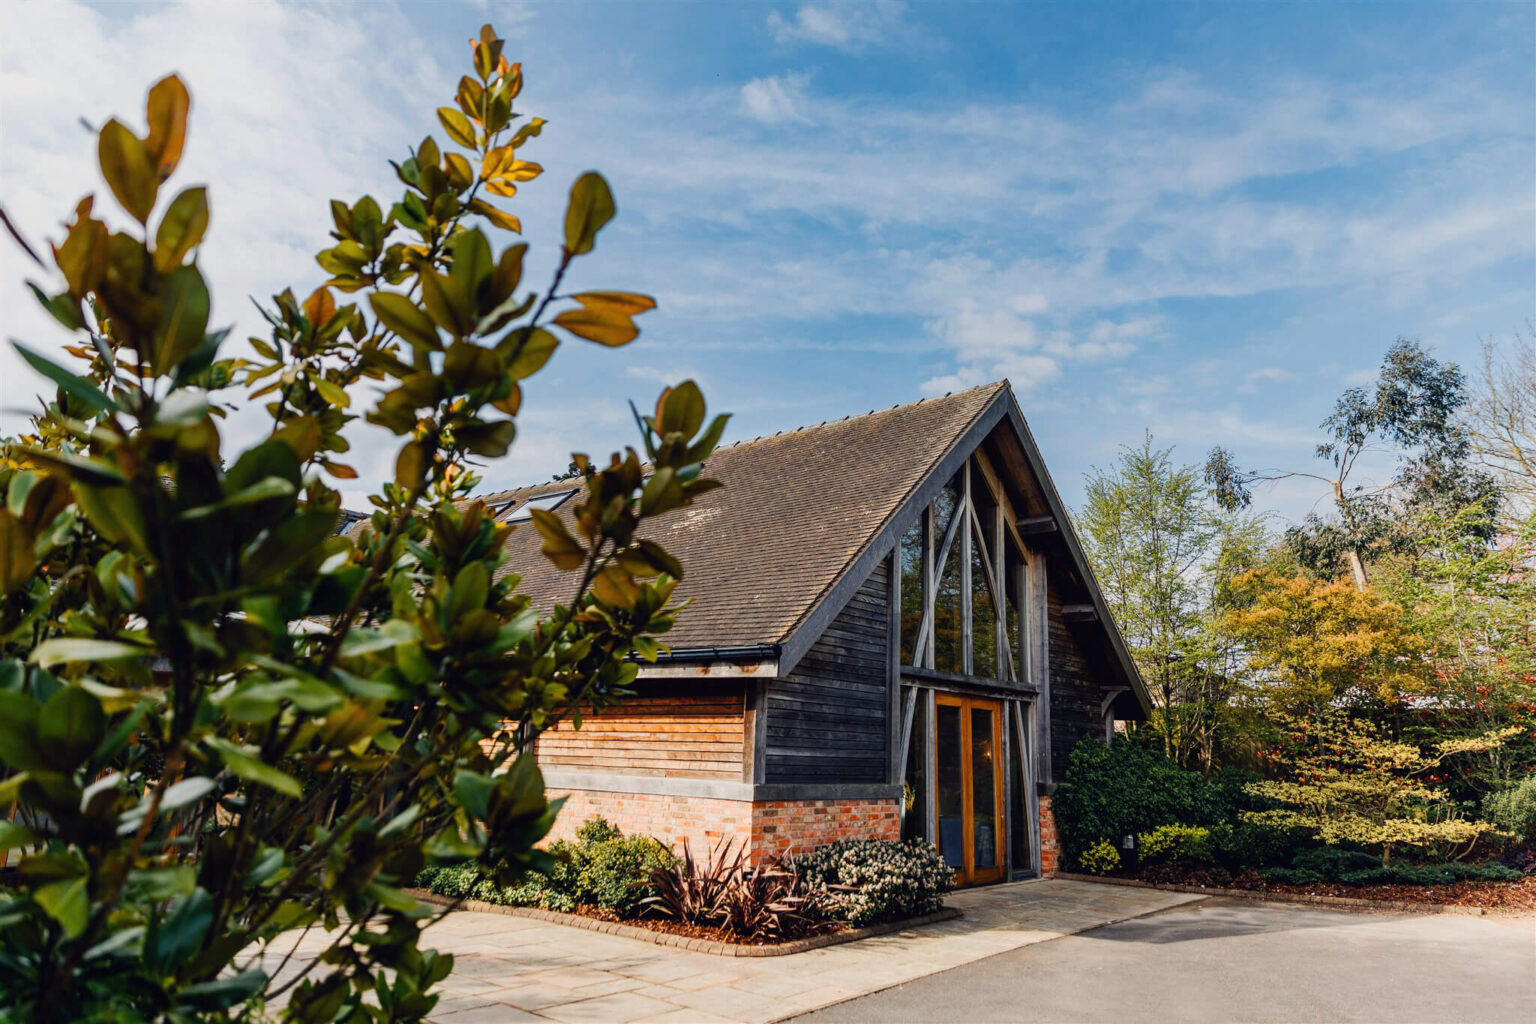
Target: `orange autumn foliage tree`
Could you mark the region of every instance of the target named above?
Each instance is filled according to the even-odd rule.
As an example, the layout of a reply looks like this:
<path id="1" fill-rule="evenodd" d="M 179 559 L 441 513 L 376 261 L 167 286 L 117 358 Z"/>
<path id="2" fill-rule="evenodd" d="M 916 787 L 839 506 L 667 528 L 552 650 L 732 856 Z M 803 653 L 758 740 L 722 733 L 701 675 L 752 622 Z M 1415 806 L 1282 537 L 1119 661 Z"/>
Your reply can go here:
<path id="1" fill-rule="evenodd" d="M 1263 568 L 1240 575 L 1233 588 L 1245 601 L 1225 614 L 1226 630 L 1249 650 L 1251 671 L 1261 683 L 1264 702 L 1276 710 L 1293 714 L 1319 710 L 1343 698 L 1393 699 L 1419 691 L 1426 680 L 1422 638 L 1413 632 L 1400 607 L 1382 598 L 1372 587 L 1362 591 L 1346 580 L 1325 582 Z"/>

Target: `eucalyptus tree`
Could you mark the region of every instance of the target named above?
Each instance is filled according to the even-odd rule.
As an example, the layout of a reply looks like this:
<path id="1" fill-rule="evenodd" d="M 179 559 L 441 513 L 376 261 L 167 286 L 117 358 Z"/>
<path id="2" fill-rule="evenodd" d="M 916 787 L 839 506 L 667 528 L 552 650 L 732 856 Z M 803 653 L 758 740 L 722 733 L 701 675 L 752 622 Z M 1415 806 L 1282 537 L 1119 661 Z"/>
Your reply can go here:
<path id="1" fill-rule="evenodd" d="M 1470 466 L 1471 442 L 1459 415 L 1468 402 L 1463 373 L 1456 364 L 1437 361 L 1418 342 L 1400 338 L 1387 351 L 1374 386 L 1347 388 L 1321 426 L 1325 436 L 1313 452 L 1326 469 L 1242 470 L 1232 452 L 1220 446 L 1209 452 L 1204 477 L 1225 509 L 1249 507 L 1253 483 L 1297 478 L 1312 480 L 1326 488 L 1335 513 L 1332 517 L 1309 516 L 1285 535 L 1288 544 L 1306 567 L 1325 574 L 1344 563 L 1359 590 L 1369 586 L 1369 560 L 1404 539 L 1401 525 L 1420 507 L 1462 508 L 1477 503 L 1495 506 L 1497 489 L 1488 475 Z M 1384 455 L 1396 461 L 1396 472 L 1386 480 L 1366 481 L 1363 462 Z M 1491 517 L 1479 527 L 1486 536 L 1494 529 Z"/>
<path id="2" fill-rule="evenodd" d="M 538 609 L 498 567 L 508 526 L 470 498 L 477 464 L 503 456 L 513 442 L 525 387 L 567 338 L 622 346 L 654 300 L 634 293 L 566 290 L 616 206 L 605 180 L 589 171 L 572 186 L 554 276 L 540 292 L 523 287 L 525 242 L 492 243 L 521 227 L 501 202 L 543 171 L 521 154 L 545 123 L 515 110 L 524 76 L 488 25 L 473 44 L 473 68 L 438 115 L 448 143 L 426 137 L 397 163 L 399 200 L 330 203 L 330 240 L 316 257 L 330 279 L 301 302 L 285 290 L 263 310 L 271 330 L 237 358 L 209 322 L 209 289 L 196 256 L 215 207 L 205 187 L 168 190 L 184 144 L 191 96 L 174 75 L 149 90 L 146 131 L 110 119 L 98 134 L 99 169 L 124 218 L 87 195 L 46 260 L 27 247 L 45 278 L 36 296 L 76 340 L 55 352 L 22 346 L 23 357 L 57 387 L 28 436 L 5 448 L 0 487 L 0 806 L 15 809 L 0 835 L 16 869 L 0 901 L 0 1017 L 21 1020 L 227 1020 L 282 1000 L 285 1020 L 421 1020 L 453 958 L 420 947 L 421 930 L 439 913 L 405 891 L 424 866 L 475 861 L 508 879 L 546 859 L 536 848 L 556 814 L 526 743 L 572 709 L 620 700 L 673 621 L 677 560 L 643 535 L 647 524 L 714 486 L 700 469 L 725 427 L 690 381 L 668 389 L 639 425 L 639 444 L 602 462 L 574 456 L 581 491 L 565 516 L 533 510 L 545 557 L 570 577 L 568 602 Z M 338 481 L 357 475 L 341 458 L 364 426 L 395 438 L 394 472 L 356 533 L 341 535 Z M 220 396 L 242 386 L 270 415 L 263 437 L 238 447 L 222 432 Z M 274 976 L 295 936 L 316 927 L 324 937 L 322 958 Z"/>

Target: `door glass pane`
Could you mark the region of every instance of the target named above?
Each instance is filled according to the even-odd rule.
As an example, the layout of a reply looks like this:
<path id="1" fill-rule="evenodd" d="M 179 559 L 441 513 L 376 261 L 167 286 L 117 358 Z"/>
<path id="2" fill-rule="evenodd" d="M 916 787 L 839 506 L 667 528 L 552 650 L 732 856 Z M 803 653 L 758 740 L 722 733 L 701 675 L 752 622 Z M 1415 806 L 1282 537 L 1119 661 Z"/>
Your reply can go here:
<path id="1" fill-rule="evenodd" d="M 904 536 L 901 543 L 901 573 L 900 588 L 901 610 L 900 624 L 901 634 L 901 660 L 903 664 L 912 665 L 918 630 L 921 622 L 924 605 L 923 582 L 924 546 L 924 516 L 919 515 Z"/>
<path id="2" fill-rule="evenodd" d="M 939 705 L 936 712 L 936 793 L 939 849 L 949 867 L 961 871 L 964 866 L 964 833 L 963 750 L 961 740 L 961 712 L 957 706 Z"/>
<path id="3" fill-rule="evenodd" d="M 1029 848 L 1029 815 L 1030 799 L 1022 754 L 1018 737 L 1021 731 L 1016 727 L 1019 721 L 1028 721 L 1023 705 L 1015 705 L 1006 724 L 1009 755 L 1009 777 L 1013 795 L 1011 801 L 1009 820 L 1011 864 L 1014 871 L 1029 868 L 1032 864 Z"/>
<path id="4" fill-rule="evenodd" d="M 994 748 L 994 730 L 995 712 L 973 707 L 970 711 L 971 743 L 970 757 L 973 793 L 974 864 L 977 869 L 996 867 L 998 863 L 998 823 L 996 819 L 996 752 Z"/>
<path id="5" fill-rule="evenodd" d="M 973 544 L 971 554 L 972 652 L 973 674 L 980 677 L 1000 678 L 996 646 L 997 628 L 996 608 L 988 584 L 980 544 Z"/>
<path id="6" fill-rule="evenodd" d="M 960 559 L 962 545 L 958 536 L 953 544 L 946 564 L 938 575 L 934 611 L 935 626 L 933 667 L 940 671 L 959 673 L 963 671 L 961 574 Z"/>
<path id="7" fill-rule="evenodd" d="M 904 814 L 902 822 L 902 839 L 914 838 L 927 839 L 927 775 L 928 755 L 926 742 L 928 731 L 926 691 L 918 690 L 905 771 L 904 802 Z"/>

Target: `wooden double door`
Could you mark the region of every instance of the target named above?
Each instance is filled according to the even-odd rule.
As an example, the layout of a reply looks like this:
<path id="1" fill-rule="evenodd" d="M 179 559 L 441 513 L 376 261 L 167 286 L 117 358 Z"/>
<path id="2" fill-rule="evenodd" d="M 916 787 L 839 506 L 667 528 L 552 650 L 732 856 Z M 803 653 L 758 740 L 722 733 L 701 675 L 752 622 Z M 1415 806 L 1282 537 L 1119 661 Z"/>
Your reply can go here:
<path id="1" fill-rule="evenodd" d="M 959 886 L 995 881 L 1002 877 L 1006 858 L 1006 841 L 1002 734 L 1003 706 L 1000 701 L 938 693 L 935 699 L 934 772 L 938 849 L 950 867 L 955 869 Z"/>

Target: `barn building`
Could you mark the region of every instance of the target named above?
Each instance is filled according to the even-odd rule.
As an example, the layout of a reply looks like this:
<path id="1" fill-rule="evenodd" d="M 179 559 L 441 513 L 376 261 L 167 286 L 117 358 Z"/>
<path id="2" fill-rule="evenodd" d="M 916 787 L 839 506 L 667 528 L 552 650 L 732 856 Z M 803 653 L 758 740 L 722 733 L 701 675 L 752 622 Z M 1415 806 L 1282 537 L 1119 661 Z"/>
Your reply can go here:
<path id="1" fill-rule="evenodd" d="M 1057 863 L 1050 797 L 1071 747 L 1084 735 L 1106 736 L 1116 721 L 1145 718 L 1148 696 L 1105 604 L 1009 385 L 1001 383 L 723 447 L 708 462 L 707 473 L 726 485 L 651 526 L 649 535 L 681 559 L 687 571 L 677 596 L 694 599 L 665 639 L 672 651 L 642 670 L 636 696 L 574 728 L 564 724 L 537 739 L 537 756 L 551 791 L 570 796 L 558 830 L 564 835 L 592 816 L 695 849 L 722 837 L 744 842 L 754 857 L 851 837 L 924 837 L 936 845 L 965 885 L 1054 872 Z M 507 571 L 519 572 L 536 604 L 568 599 L 571 581 L 540 556 L 536 531 L 518 528 L 509 537 Z M 574 490 L 557 482 L 485 496 L 488 507 L 506 521 L 527 519 L 530 508 L 559 509 Z"/>

